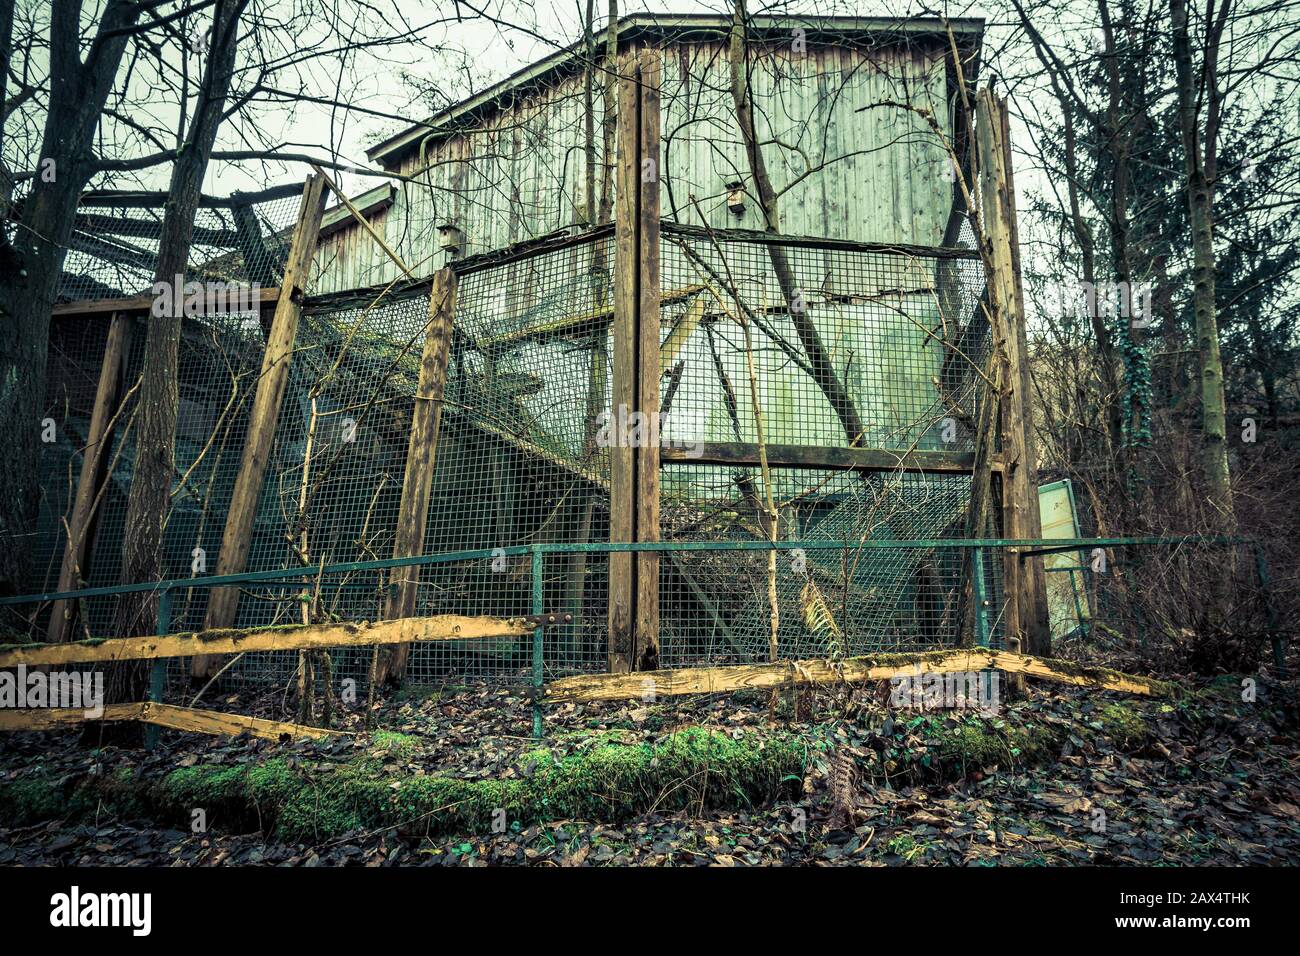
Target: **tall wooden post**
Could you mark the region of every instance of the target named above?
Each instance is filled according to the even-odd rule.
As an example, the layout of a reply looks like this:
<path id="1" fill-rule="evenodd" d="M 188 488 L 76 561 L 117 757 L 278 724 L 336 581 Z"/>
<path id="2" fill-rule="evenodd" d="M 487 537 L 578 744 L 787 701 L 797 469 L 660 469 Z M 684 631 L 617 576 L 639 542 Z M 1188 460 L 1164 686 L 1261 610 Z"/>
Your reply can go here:
<path id="1" fill-rule="evenodd" d="M 659 184 L 660 180 L 659 60 L 650 53 L 628 53 L 621 58 L 618 104 L 618 163 L 616 173 L 615 281 L 614 299 L 611 421 L 610 425 L 611 501 L 610 542 L 659 541 L 659 390 L 660 366 Z M 609 555 L 609 669 L 612 674 L 658 666 L 658 554 L 618 552 Z"/>
<path id="2" fill-rule="evenodd" d="M 106 341 L 87 439 L 72 508 L 67 521 L 67 539 L 56 591 L 68 591 L 78 589 L 85 579 L 91 548 L 97 497 L 106 477 L 112 442 L 111 424 L 119 408 L 125 383 L 126 362 L 129 356 L 132 318 L 125 313 L 117 312 L 112 315 Z M 58 643 L 71 639 L 77 609 L 75 601 L 59 600 L 54 603 L 47 631 L 47 642 Z"/>
<path id="3" fill-rule="evenodd" d="M 455 312 L 457 277 L 449 266 L 435 273 L 430 295 L 428 330 L 424 346 L 414 404 L 404 479 L 393 549 L 394 559 L 423 554 L 433 472 L 435 467 Z M 415 614 L 420 567 L 407 566 L 392 569 L 384 612 L 385 619 L 409 617 Z M 411 645 L 403 644 L 381 649 L 375 677 L 378 682 L 398 682 L 404 674 Z"/>
<path id="4" fill-rule="evenodd" d="M 1034 538 L 1042 533 L 1038 516 L 1035 451 L 1032 444 L 1032 407 L 1030 402 L 1023 303 L 1015 231 L 1015 214 L 1005 102 L 986 89 L 977 96 L 976 136 L 981 200 L 981 218 L 989 267 L 988 290 L 994 348 L 1004 352 L 1007 375 L 999 399 L 1003 468 L 1002 473 L 1003 535 L 1012 538 Z M 1031 564 L 1009 549 L 1004 549 L 1005 634 L 1031 653 L 1042 653 L 1047 644 L 1045 599 Z"/>
<path id="5" fill-rule="evenodd" d="M 660 541 L 660 386 L 661 370 L 660 327 L 660 160 L 660 100 L 661 62 L 657 53 L 645 50 L 640 57 L 639 159 L 641 189 L 638 263 L 637 406 L 648 426 L 647 439 L 637 449 L 636 488 L 638 542 Z M 659 663 L 659 553 L 643 551 L 637 555 L 636 568 L 637 589 L 634 634 L 634 666 L 639 670 L 655 670 Z"/>
<path id="6" fill-rule="evenodd" d="M 1023 405 L 1024 444 L 1028 458 L 1028 496 L 1025 528 L 1026 538 L 1042 538 L 1042 522 L 1038 498 L 1037 467 L 1038 448 L 1032 400 L 1032 381 L 1025 321 L 1024 299 L 1008 110 L 1004 98 L 999 105 L 1007 204 L 1007 219 L 1016 302 L 1017 353 L 1020 361 L 1019 391 Z M 1027 577 L 1025 607 L 1022 611 L 1022 623 L 1029 642 L 1021 647 L 1028 653 L 1049 658 L 1051 654 L 1051 637 L 1044 566 L 1042 557 L 1021 560 L 1021 574 Z"/>
<path id="7" fill-rule="evenodd" d="M 271 327 L 250 412 L 247 434 L 228 512 L 215 574 L 238 574 L 245 569 L 256 514 L 289 373 L 308 278 L 316 249 L 325 202 L 325 180 L 318 174 L 307 178 Z M 205 620 L 206 629 L 234 626 L 239 597 L 238 588 L 214 588 L 211 592 Z M 207 676 L 215 670 L 217 659 L 200 654 L 192 660 L 192 674 L 196 677 Z"/>

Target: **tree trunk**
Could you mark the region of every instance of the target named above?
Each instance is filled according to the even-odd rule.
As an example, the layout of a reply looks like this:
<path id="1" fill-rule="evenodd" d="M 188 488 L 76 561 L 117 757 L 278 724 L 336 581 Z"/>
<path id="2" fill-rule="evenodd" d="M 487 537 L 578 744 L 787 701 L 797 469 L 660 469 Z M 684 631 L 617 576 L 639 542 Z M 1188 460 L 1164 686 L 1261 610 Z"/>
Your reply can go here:
<path id="1" fill-rule="evenodd" d="M 1198 125 L 1200 95 L 1193 70 L 1186 0 L 1171 0 L 1171 8 L 1179 122 L 1182 141 L 1186 188 L 1193 247 L 1193 309 L 1196 333 L 1202 418 L 1201 466 L 1207 498 L 1217 515 L 1220 530 L 1229 531 L 1235 526 L 1227 452 L 1224 384 L 1215 299 L 1215 254 L 1213 246 L 1213 195 L 1203 158 Z"/>
<path id="2" fill-rule="evenodd" d="M 127 0 L 109 0 L 85 63 L 79 54 L 79 1 L 54 0 L 50 10 L 49 99 L 45 126 L 30 191 L 19 214 L 12 245 L 0 234 L 0 379 L 0 428 L 10 443 L 0 461 L 0 592 L 17 593 L 26 579 L 38 502 L 39 423 L 44 409 L 49 320 L 80 194 L 95 170 L 92 148 L 101 113 L 128 41 L 127 31 L 141 14 L 140 6 Z M 8 20 L 1 59 L 9 64 L 13 3 L 5 0 L 0 15 Z"/>
<path id="3" fill-rule="evenodd" d="M 860 445 L 865 431 L 851 394 L 841 383 L 801 294 L 784 248 L 774 244 L 767 248 L 792 323 L 808 358 L 811 374 L 842 424 L 849 445 Z M 747 56 L 746 9 L 745 0 L 734 0 L 733 20 L 729 43 L 730 78 L 732 98 L 759 200 L 764 213 L 767 233 L 780 234 L 778 197 L 770 179 L 757 135 L 746 67 Z"/>
<path id="4" fill-rule="evenodd" d="M 163 570 L 162 538 L 169 514 L 174 465 L 175 430 L 178 404 L 178 357 L 184 310 L 183 288 L 172 289 L 170 313 L 150 318 L 136 422 L 136 453 L 122 545 L 122 584 L 160 580 Z M 161 233 L 155 283 L 183 283 L 203 179 L 220 123 L 233 72 L 242 0 L 216 0 L 211 54 L 188 135 L 174 163 Z M 147 591 L 120 596 L 114 632 L 119 637 L 152 633 L 155 626 L 156 597 Z M 111 669 L 107 684 L 108 702 L 142 700 L 148 668 L 143 662 L 124 662 Z M 138 732 L 137 725 L 121 725 Z"/>

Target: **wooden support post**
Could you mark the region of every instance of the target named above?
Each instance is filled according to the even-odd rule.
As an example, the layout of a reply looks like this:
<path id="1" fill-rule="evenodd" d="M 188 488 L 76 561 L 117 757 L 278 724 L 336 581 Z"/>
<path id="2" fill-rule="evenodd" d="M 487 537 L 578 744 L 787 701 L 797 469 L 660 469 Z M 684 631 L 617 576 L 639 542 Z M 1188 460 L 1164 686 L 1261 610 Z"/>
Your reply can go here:
<path id="1" fill-rule="evenodd" d="M 394 542 L 393 558 L 422 555 L 427 527 L 432 476 L 435 467 L 455 312 L 457 276 L 449 267 L 435 273 L 430 295 L 428 322 L 412 416 L 405 473 Z M 410 617 L 415 614 L 420 568 L 412 566 L 393 568 L 385 601 L 384 617 L 390 619 Z M 375 679 L 386 683 L 401 681 L 411 646 L 403 643 L 390 651 L 381 652 Z"/>
<path id="2" fill-rule="evenodd" d="M 637 407 L 647 425 L 646 439 L 636 450 L 636 541 L 660 541 L 660 379 L 662 374 L 660 340 L 660 97 L 661 61 L 655 52 L 647 50 L 640 55 L 638 162 L 640 191 L 638 240 Z M 638 670 L 657 670 L 659 665 L 659 612 L 660 554 L 652 552 L 637 553 L 633 667 Z"/>
<path id="3" fill-rule="evenodd" d="M 107 475 L 112 443 L 112 422 L 119 409 L 124 390 L 132 320 L 126 313 L 116 312 L 110 321 L 90 423 L 72 509 L 67 522 L 67 539 L 56 591 L 64 592 L 79 589 L 86 578 L 91 554 L 96 499 Z M 76 601 L 60 600 L 54 603 L 47 631 L 47 642 L 58 643 L 71 639 L 77 611 Z"/>
<path id="4" fill-rule="evenodd" d="M 1014 199 L 1010 175 L 1005 102 L 986 89 L 978 94 L 976 131 L 981 197 L 981 216 L 990 271 L 988 279 L 988 298 L 992 320 L 993 348 L 1004 352 L 1007 380 L 1002 385 L 999 414 L 1001 429 L 1003 470 L 1002 474 L 1003 536 L 1011 538 L 1035 538 L 1037 501 L 1035 453 L 1031 443 L 1032 413 L 1028 390 L 1029 373 L 1025 351 L 1024 315 L 1014 228 Z M 1045 616 L 1041 610 L 1042 592 L 1035 588 L 1032 568 L 1011 549 L 1004 550 L 1005 619 L 1007 639 L 1018 638 L 1030 653 L 1042 650 L 1046 641 Z"/>
<path id="5" fill-rule="evenodd" d="M 1041 515 L 1038 500 L 1037 442 L 1032 399 L 1033 391 L 1026 330 L 1024 300 L 1009 123 L 1009 111 L 1004 98 L 1000 103 L 1000 111 L 1004 172 L 1006 185 L 1007 219 L 1016 303 L 1016 335 L 1020 377 L 1017 383 L 1018 393 L 1022 397 L 1024 442 L 1027 458 L 1026 478 L 1028 499 L 1025 504 L 1025 537 L 1036 540 L 1042 537 Z M 1043 558 L 1037 557 L 1021 560 L 1021 573 L 1024 580 L 1022 624 L 1029 642 L 1025 649 L 1031 655 L 1049 657 L 1051 653 L 1051 637 Z"/>
<path id="6" fill-rule="evenodd" d="M 255 518 L 288 377 L 307 282 L 315 253 L 325 201 L 325 178 L 315 174 L 307 179 L 270 331 L 253 400 L 245 442 L 229 508 L 216 570 L 217 575 L 240 573 L 245 568 Z M 205 622 L 207 629 L 233 626 L 240 596 L 237 588 L 215 588 L 211 590 Z M 215 671 L 218 661 L 203 654 L 192 661 L 192 675 L 205 678 Z"/>
<path id="7" fill-rule="evenodd" d="M 637 512 L 635 497 L 635 458 L 623 424 L 636 403 L 636 318 L 640 304 L 636 286 L 639 276 L 637 237 L 639 226 L 639 169 L 637 143 L 639 136 L 638 96 L 633 55 L 624 55 L 619 63 L 617 126 L 618 157 L 616 170 L 614 315 L 612 323 L 611 400 L 609 428 L 610 486 L 610 541 L 614 543 L 634 541 Z M 626 673 L 631 670 L 633 647 L 632 635 L 635 595 L 634 554 L 615 551 L 609 555 L 608 634 L 608 665 L 610 673 Z"/>
<path id="8" fill-rule="evenodd" d="M 659 441 L 658 428 L 660 360 L 659 189 L 659 61 L 648 53 L 628 53 L 621 59 L 618 101 L 618 162 L 616 177 L 615 280 L 614 299 L 610 462 L 611 490 L 610 542 L 658 541 L 659 535 Z M 658 554 L 610 553 L 609 566 L 609 669 L 613 674 L 656 665 L 658 658 Z"/>

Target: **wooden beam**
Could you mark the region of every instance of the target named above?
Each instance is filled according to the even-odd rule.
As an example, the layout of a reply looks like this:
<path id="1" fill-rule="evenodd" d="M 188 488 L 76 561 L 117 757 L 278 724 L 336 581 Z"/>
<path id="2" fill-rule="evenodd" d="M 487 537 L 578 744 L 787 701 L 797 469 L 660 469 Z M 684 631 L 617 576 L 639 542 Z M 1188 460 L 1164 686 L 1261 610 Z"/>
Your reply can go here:
<path id="1" fill-rule="evenodd" d="M 806 468 L 831 470 L 848 469 L 875 472 L 910 471 L 937 474 L 971 474 L 975 463 L 974 453 L 932 450 L 898 451 L 874 448 L 823 446 L 779 445 L 767 444 L 766 449 L 770 467 Z M 752 443 L 732 442 L 704 442 L 694 446 L 662 448 L 660 455 L 663 463 L 759 467 L 758 445 Z"/>
<path id="2" fill-rule="evenodd" d="M 516 330 L 480 340 L 475 344 L 481 351 L 498 350 L 513 347 L 533 340 L 557 337 L 586 337 L 607 327 L 614 314 L 614 309 L 611 305 Z M 702 284 L 693 284 L 661 294 L 662 304 L 670 304 L 689 300 L 707 287 Z M 699 306 L 699 317 L 703 316 L 704 299 L 696 297 L 695 301 Z"/>
<path id="3" fill-rule="evenodd" d="M 640 55 L 638 120 L 639 124 L 638 157 L 640 195 L 637 228 L 638 290 L 636 361 L 636 410 L 642 414 L 644 423 L 655 423 L 635 452 L 636 541 L 643 543 L 660 541 L 660 442 L 659 429 L 661 361 L 660 337 L 661 313 L 660 284 L 660 87 L 662 67 L 658 53 L 646 48 Z M 652 671 L 659 667 L 659 608 L 660 554 L 653 552 L 639 552 L 634 557 L 636 587 L 632 666 L 637 670 Z"/>
<path id="4" fill-rule="evenodd" d="M 428 327 L 414 400 L 404 479 L 394 540 L 393 557 L 398 558 L 423 554 L 428 519 L 430 493 L 437 452 L 456 302 L 457 276 L 450 268 L 442 268 L 434 277 L 428 309 Z M 392 569 L 383 615 L 388 619 L 409 617 L 415 613 L 420 567 L 406 566 Z M 400 645 L 390 654 L 381 654 L 375 679 L 385 683 L 400 680 L 404 673 L 410 645 Z"/>
<path id="5" fill-rule="evenodd" d="M 306 286 L 315 253 L 325 198 L 325 177 L 313 174 L 305 183 L 299 214 L 285 268 L 282 295 L 278 300 L 250 413 L 246 438 L 226 520 L 216 571 L 217 575 L 240 573 L 245 568 L 256 513 L 288 377 Z M 234 624 L 239 598 L 238 588 L 212 588 L 204 627 L 223 628 Z M 218 663 L 204 654 L 194 659 L 191 670 L 196 677 L 211 676 Z"/>
<path id="6" fill-rule="evenodd" d="M 374 228 L 367 217 L 352 202 L 319 165 L 311 164 L 316 176 L 321 177 L 349 211 L 356 222 L 360 224 L 382 250 L 402 271 L 409 279 L 413 280 L 417 278 L 403 260 L 387 243 Z M 319 223 L 316 231 L 319 237 Z"/>
<path id="7" fill-rule="evenodd" d="M 636 504 L 635 455 L 618 425 L 635 408 L 637 400 L 637 316 L 641 305 L 637 288 L 640 276 L 637 236 L 640 225 L 639 101 L 635 53 L 626 53 L 619 61 L 617 127 L 618 158 L 615 174 L 615 284 L 613 300 L 610 429 L 610 542 L 634 542 L 637 510 Z M 635 596 L 634 554 L 616 551 L 608 556 L 608 664 L 611 674 L 627 673 L 632 669 Z"/>
<path id="8" fill-rule="evenodd" d="M 523 618 L 473 617 L 454 615 L 439 615 L 373 622 L 296 625 L 246 629 L 227 628 L 175 634 L 43 644 L 0 645 L 0 668 L 43 665 L 60 666 L 69 664 L 182 657 L 205 653 L 210 655 L 247 652 L 397 644 L 434 641 L 456 641 L 530 636 L 534 626 Z"/>
<path id="9" fill-rule="evenodd" d="M 686 344 L 697 329 L 704 315 L 707 302 L 706 298 L 702 296 L 696 298 L 689 306 L 686 312 L 674 326 L 661 348 L 661 369 L 666 370 L 672 367 Z M 665 296 L 662 301 L 667 304 L 669 300 Z"/>
<path id="10" fill-rule="evenodd" d="M 656 697 L 771 689 L 795 683 L 832 684 L 885 680 L 918 674 L 995 669 L 1073 685 L 1150 696 L 1174 696 L 1180 691 L 1176 685 L 1140 676 L 1004 652 L 981 650 L 950 651 L 851 658 L 838 662 L 816 659 L 767 664 L 722 666 L 624 674 L 584 675 L 559 679 L 546 685 L 546 701 L 553 703 L 577 703 L 641 698 L 649 688 L 646 682 L 651 680 Z"/>
<path id="11" fill-rule="evenodd" d="M 142 705 L 141 720 L 147 723 L 176 730 L 223 736 L 238 736 L 243 733 L 263 739 L 277 741 L 285 737 L 294 738 L 326 739 L 337 736 L 356 736 L 347 732 L 259 718 L 244 715 L 189 708 L 156 702 L 147 702 Z"/>
<path id="12" fill-rule="evenodd" d="M 169 193 L 162 191 L 93 190 L 82 193 L 78 206 L 85 207 L 146 208 L 162 208 L 171 197 Z M 301 192 L 301 187 L 294 182 L 252 193 L 233 192 L 229 197 L 200 196 L 199 208 L 231 208 L 252 203 L 262 203 L 279 199 L 289 198 Z"/>
<path id="13" fill-rule="evenodd" d="M 118 411 L 124 390 L 126 369 L 133 319 L 122 313 L 114 313 L 110 321 L 88 433 L 72 507 L 67 520 L 65 547 L 56 591 L 63 592 L 79 589 L 86 577 L 91 552 L 96 498 L 106 479 L 112 443 L 112 431 L 109 427 Z M 59 600 L 54 603 L 47 629 L 47 642 L 60 643 L 69 639 L 74 627 L 77 603 L 71 600 Z"/>
<path id="14" fill-rule="evenodd" d="M 93 213 L 77 213 L 74 229 L 94 234 L 103 233 L 137 239 L 145 238 L 156 241 L 161 238 L 162 220 L 147 220 L 118 215 L 111 216 Z M 193 244 L 232 248 L 238 244 L 238 233 L 232 229 L 217 229 L 195 226 L 192 239 Z"/>
<path id="15" fill-rule="evenodd" d="M 82 708 L 56 708 L 0 710 L 0 732 L 54 730 L 74 727 L 89 722 L 109 721 L 114 722 L 138 720 L 147 723 L 178 730 L 221 735 L 237 736 L 246 732 L 256 737 L 271 740 L 302 737 L 317 739 L 350 734 L 346 732 L 318 728 L 242 715 L 200 710 L 155 702 L 108 704 L 99 716 L 90 715 Z"/>
<path id="16" fill-rule="evenodd" d="M 378 186 L 356 197 L 354 206 L 364 218 L 368 218 L 392 206 L 395 201 L 397 191 L 395 186 L 390 183 Z M 323 239 L 350 226 L 355 221 L 351 210 L 347 205 L 341 204 L 327 208 L 323 216 L 320 237 Z"/>
<path id="17" fill-rule="evenodd" d="M 140 719 L 144 706 L 141 702 L 106 705 L 99 717 L 88 717 L 85 708 L 0 709 L 0 732 L 34 731 L 53 730 L 77 726 L 90 720 L 105 721 L 127 721 Z"/>
<path id="18" fill-rule="evenodd" d="M 1037 446 L 1032 398 L 1032 382 L 1026 330 L 1024 299 L 1008 110 L 1005 98 L 999 102 L 1003 156 L 1002 169 L 1005 177 L 1006 217 L 1011 256 L 1011 270 L 1015 295 L 1016 356 L 1020 374 L 1017 388 L 1021 403 L 1026 461 L 1026 485 L 1020 490 L 1029 496 L 1024 505 L 1026 522 L 1025 537 L 1035 539 L 1043 537 L 1037 490 L 1038 483 Z M 1022 561 L 1023 593 L 1022 623 L 1029 641 L 1024 651 L 1039 656 L 1051 656 L 1051 638 L 1044 565 L 1041 557 Z"/>
<path id="19" fill-rule="evenodd" d="M 150 294 L 136 296 L 106 299 L 81 300 L 53 305 L 51 312 L 52 316 L 80 316 L 109 315 L 119 312 L 137 315 L 150 312 L 155 302 L 155 296 Z M 259 307 L 263 309 L 277 305 L 280 289 L 273 287 L 258 287 L 254 292 Z"/>

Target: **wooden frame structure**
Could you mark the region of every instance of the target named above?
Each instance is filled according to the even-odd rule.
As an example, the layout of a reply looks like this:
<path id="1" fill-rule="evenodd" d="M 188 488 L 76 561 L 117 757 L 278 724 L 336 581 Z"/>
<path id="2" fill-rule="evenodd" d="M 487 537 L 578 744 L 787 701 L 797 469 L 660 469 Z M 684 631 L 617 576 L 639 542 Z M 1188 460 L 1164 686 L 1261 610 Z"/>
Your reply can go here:
<path id="1" fill-rule="evenodd" d="M 665 464 L 756 466 L 880 472 L 973 475 L 975 489 L 993 488 L 1000 499 L 1003 537 L 1039 538 L 1032 422 L 1006 103 L 985 90 L 978 95 L 974 141 L 994 360 L 1002 365 L 995 420 L 1002 447 L 997 455 L 921 450 L 709 442 L 687 452 L 651 441 L 632 448 L 623 434 L 610 447 L 610 542 L 655 542 L 660 536 L 660 468 Z M 673 356 L 703 316 L 694 305 L 666 343 L 660 344 L 660 305 L 690 296 L 692 289 L 662 292 L 660 273 L 660 59 L 656 51 L 640 48 L 619 58 L 614 291 L 612 307 L 579 319 L 612 331 L 612 414 L 637 413 L 657 423 L 664 355 Z M 319 173 L 306 181 L 281 289 L 262 290 L 262 305 L 275 308 L 216 570 L 217 575 L 239 574 L 245 567 L 254 519 L 287 381 L 307 280 L 322 227 L 329 178 Z M 445 267 L 432 278 L 428 329 L 419 372 L 393 556 L 400 559 L 423 552 L 456 307 L 457 273 Z M 96 493 L 104 481 L 101 449 L 108 446 L 123 390 L 122 368 L 128 347 L 130 316 L 152 304 L 148 297 L 58 307 L 68 313 L 113 314 L 59 580 L 60 592 L 74 589 L 86 561 Z M 617 551 L 609 556 L 608 667 L 613 674 L 656 670 L 659 659 L 659 553 Z M 1040 564 L 1006 552 L 1004 566 L 1006 637 L 1033 653 L 1047 653 L 1046 605 Z M 393 570 L 383 613 L 392 620 L 414 615 L 418 571 L 402 566 Z M 204 624 L 207 629 L 228 628 L 236 619 L 238 588 L 214 588 Z M 398 641 L 381 655 L 377 678 L 391 682 L 404 676 L 408 642 Z M 71 638 L 74 605 L 58 601 L 46 635 L 52 644 Z M 211 675 L 219 647 L 208 645 L 193 661 L 194 676 Z M 342 196 L 349 213 L 369 230 L 365 214 Z"/>

